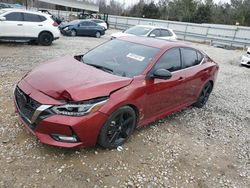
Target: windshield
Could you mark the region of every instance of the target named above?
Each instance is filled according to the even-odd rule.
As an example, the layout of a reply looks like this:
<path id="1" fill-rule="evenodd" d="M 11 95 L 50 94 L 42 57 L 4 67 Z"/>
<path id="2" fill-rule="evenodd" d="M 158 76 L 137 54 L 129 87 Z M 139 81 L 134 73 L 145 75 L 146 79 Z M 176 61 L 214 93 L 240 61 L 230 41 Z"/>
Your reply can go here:
<path id="1" fill-rule="evenodd" d="M 139 26 L 135 26 L 130 28 L 123 33 L 126 33 L 136 35 L 144 35 L 148 33 L 151 29 L 151 28 Z"/>
<path id="2" fill-rule="evenodd" d="M 112 40 L 94 49 L 83 56 L 82 61 L 87 64 L 91 65 L 95 67 L 119 76 L 129 77 L 133 77 L 142 74 L 143 72 L 157 53 L 159 52 L 159 49 L 129 42 L 116 39 L 117 40 Z"/>
<path id="3" fill-rule="evenodd" d="M 8 11 L 5 10 L 0 10 L 0 15 Z"/>

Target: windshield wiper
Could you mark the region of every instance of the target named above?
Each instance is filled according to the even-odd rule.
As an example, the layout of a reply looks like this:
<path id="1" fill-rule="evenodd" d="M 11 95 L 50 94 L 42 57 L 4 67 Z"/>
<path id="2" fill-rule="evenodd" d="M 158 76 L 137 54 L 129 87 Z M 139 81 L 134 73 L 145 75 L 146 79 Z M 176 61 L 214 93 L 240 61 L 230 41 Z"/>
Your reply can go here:
<path id="1" fill-rule="evenodd" d="M 113 73 L 114 72 L 113 69 L 100 65 L 92 64 L 86 63 L 86 64 L 94 67 L 102 70 L 106 72 Z"/>

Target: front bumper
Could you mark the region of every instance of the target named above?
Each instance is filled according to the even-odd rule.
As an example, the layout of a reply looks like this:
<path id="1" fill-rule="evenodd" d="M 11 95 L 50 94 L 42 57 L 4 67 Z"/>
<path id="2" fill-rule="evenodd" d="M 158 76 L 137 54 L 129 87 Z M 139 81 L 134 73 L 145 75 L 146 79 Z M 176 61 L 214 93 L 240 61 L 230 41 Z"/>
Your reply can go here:
<path id="1" fill-rule="evenodd" d="M 241 60 L 241 64 L 246 66 L 250 66 L 250 55 L 244 56 L 246 55 L 243 55 Z"/>
<path id="2" fill-rule="evenodd" d="M 34 107 L 34 113 L 31 108 L 29 113 L 33 113 L 32 117 L 20 107 L 20 103 L 17 98 L 15 93 L 15 100 L 14 98 L 15 106 L 16 110 L 19 115 L 20 120 L 30 132 L 34 135 L 39 139 L 41 143 L 50 145 L 55 146 L 68 148 L 79 147 L 88 147 L 96 145 L 99 133 L 102 127 L 106 121 L 108 117 L 104 114 L 100 112 L 96 112 L 88 115 L 77 117 L 58 115 L 48 113 L 49 107 L 46 110 L 48 111 L 46 113 L 42 112 L 37 116 L 35 120 L 31 118 L 36 114 L 37 107 L 33 105 Z M 68 142 L 60 141 L 56 140 L 52 135 L 56 135 L 75 136 L 77 137 L 77 142 L 71 143 L 73 142 Z M 30 98 L 29 101 L 33 100 L 38 101 L 41 96 L 37 97 L 39 98 L 34 99 Z M 38 106 L 39 106 L 39 102 L 37 102 Z M 25 88 L 20 88 L 21 90 Z"/>
<path id="3" fill-rule="evenodd" d="M 61 34 L 68 36 L 71 36 L 71 30 L 67 29 L 69 30 L 60 29 Z"/>

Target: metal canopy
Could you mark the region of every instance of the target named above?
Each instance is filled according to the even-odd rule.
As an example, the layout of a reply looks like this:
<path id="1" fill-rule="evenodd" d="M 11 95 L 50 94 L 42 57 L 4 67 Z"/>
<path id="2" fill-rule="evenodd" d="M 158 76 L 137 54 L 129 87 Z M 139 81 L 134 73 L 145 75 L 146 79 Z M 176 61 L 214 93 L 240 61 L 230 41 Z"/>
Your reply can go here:
<path id="1" fill-rule="evenodd" d="M 38 1 L 47 3 L 52 4 L 59 5 L 67 7 L 80 9 L 94 12 L 99 12 L 99 6 L 95 4 L 91 4 L 87 2 L 74 0 L 38 0 Z"/>

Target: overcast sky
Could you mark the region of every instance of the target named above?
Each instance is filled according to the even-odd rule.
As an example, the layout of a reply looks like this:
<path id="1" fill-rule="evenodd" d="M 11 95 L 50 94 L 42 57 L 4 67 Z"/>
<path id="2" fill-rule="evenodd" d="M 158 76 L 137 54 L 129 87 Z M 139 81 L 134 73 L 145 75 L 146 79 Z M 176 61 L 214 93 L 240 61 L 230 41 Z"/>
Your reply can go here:
<path id="1" fill-rule="evenodd" d="M 138 0 L 115 0 L 123 4 L 124 3 L 127 5 L 125 6 L 130 6 L 140 1 Z M 212 0 L 216 3 L 220 3 L 218 2 L 226 3 L 230 3 L 230 0 Z M 158 2 L 158 0 L 153 0 L 156 2 Z"/>

